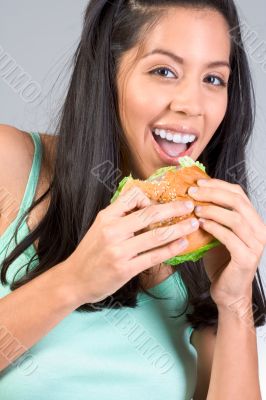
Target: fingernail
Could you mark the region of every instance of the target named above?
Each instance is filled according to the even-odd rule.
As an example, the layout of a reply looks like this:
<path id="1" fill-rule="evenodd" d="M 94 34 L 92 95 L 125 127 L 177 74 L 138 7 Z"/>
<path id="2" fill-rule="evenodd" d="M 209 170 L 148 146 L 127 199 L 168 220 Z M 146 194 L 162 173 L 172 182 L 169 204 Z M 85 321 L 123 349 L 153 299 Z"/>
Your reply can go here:
<path id="1" fill-rule="evenodd" d="M 194 207 L 194 206 L 193 202 L 189 201 L 186 201 L 188 202 L 185 202 L 185 207 L 188 209 L 193 209 Z"/>
<path id="2" fill-rule="evenodd" d="M 198 188 L 196 187 L 190 187 L 188 191 L 189 194 L 193 194 L 197 192 L 198 190 Z"/>
<path id="3" fill-rule="evenodd" d="M 144 199 L 143 202 L 144 206 L 147 207 L 151 205 L 151 201 L 148 199 Z"/>
<path id="4" fill-rule="evenodd" d="M 194 211 L 196 212 L 194 213 L 199 213 L 201 210 L 202 209 L 201 206 L 196 206 Z"/>
<path id="5" fill-rule="evenodd" d="M 206 222 L 206 219 L 203 218 L 199 218 L 199 222 L 201 226 L 202 225 Z"/>
<path id="6" fill-rule="evenodd" d="M 198 225 L 199 224 L 197 219 L 193 218 L 195 219 L 191 219 L 191 226 L 194 228 L 196 228 Z"/>
<path id="7" fill-rule="evenodd" d="M 179 246 L 180 248 L 184 248 L 187 247 L 188 243 L 188 241 L 184 239 L 180 239 L 179 242 Z"/>

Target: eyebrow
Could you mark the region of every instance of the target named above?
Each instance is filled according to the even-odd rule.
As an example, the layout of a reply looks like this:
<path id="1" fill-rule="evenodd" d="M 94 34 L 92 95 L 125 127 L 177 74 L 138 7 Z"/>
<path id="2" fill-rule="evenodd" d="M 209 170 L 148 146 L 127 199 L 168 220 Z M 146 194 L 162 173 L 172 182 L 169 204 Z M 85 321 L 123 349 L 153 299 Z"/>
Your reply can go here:
<path id="1" fill-rule="evenodd" d="M 177 55 L 169 51 L 161 49 L 155 49 L 150 52 L 144 55 L 142 58 L 145 58 L 151 55 L 156 54 L 160 54 L 165 55 L 173 59 L 176 63 L 183 64 L 184 64 L 184 59 Z M 230 64 L 226 61 L 214 61 L 207 64 L 205 65 L 209 68 L 215 67 L 224 66 L 228 67 L 231 72 L 231 69 Z"/>

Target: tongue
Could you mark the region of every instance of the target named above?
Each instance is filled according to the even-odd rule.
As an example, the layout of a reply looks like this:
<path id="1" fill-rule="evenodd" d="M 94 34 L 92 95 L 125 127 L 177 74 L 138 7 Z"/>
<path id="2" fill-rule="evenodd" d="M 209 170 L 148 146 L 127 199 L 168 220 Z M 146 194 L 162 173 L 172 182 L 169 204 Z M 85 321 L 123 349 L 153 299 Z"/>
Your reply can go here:
<path id="1" fill-rule="evenodd" d="M 166 139 L 162 139 L 159 135 L 159 138 L 157 135 L 156 140 L 159 145 L 167 155 L 174 157 L 177 157 L 180 153 L 184 152 L 187 148 L 187 144 L 183 143 L 177 143 L 171 142 Z"/>

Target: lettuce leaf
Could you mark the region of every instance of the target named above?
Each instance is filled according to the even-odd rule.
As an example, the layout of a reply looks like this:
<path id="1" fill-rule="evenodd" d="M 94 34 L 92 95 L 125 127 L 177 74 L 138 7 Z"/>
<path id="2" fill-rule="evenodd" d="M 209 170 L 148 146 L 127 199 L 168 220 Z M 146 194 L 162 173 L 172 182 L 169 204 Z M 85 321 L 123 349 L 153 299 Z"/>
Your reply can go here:
<path id="1" fill-rule="evenodd" d="M 133 178 L 131 174 L 128 176 L 123 178 L 120 182 L 116 191 L 110 201 L 110 203 L 113 203 L 117 198 L 119 196 L 122 189 L 128 180 L 132 180 Z"/>
<path id="2" fill-rule="evenodd" d="M 188 253 L 184 255 L 178 255 L 171 258 L 163 262 L 166 264 L 172 265 L 174 266 L 187 261 L 192 261 L 194 262 L 198 260 L 203 257 L 204 254 L 211 249 L 220 245 L 222 243 L 218 240 L 216 239 L 214 240 L 208 244 L 200 248 L 195 251 Z"/>
<path id="3" fill-rule="evenodd" d="M 196 166 L 203 170 L 205 173 L 206 171 L 206 169 L 204 165 L 198 161 L 194 161 L 191 157 L 187 156 L 185 156 L 178 159 L 179 162 L 181 167 L 190 167 L 195 165 Z"/>

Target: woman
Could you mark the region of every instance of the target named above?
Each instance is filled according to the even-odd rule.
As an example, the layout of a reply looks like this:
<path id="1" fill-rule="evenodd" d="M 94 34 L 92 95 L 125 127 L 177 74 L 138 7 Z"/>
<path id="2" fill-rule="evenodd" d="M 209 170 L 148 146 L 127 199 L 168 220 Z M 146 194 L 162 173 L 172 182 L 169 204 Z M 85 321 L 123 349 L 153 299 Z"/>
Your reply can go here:
<path id="1" fill-rule="evenodd" d="M 145 399 L 240 399 L 260 399 L 255 327 L 265 324 L 265 297 L 257 270 L 266 240 L 266 227 L 249 200 L 245 173 L 244 150 L 253 129 L 253 93 L 247 58 L 242 45 L 238 16 L 233 2 L 228 0 L 173 1 L 114 1 L 92 0 L 86 10 L 81 41 L 75 54 L 73 73 L 55 136 L 23 132 L 8 126 L 1 126 L 1 186 L 9 195 L 21 198 L 19 211 L 7 214 L 6 201 L 1 204 L 2 282 L 0 308 L 2 331 L 0 396 L 4 400 L 20 397 L 30 399 L 132 399 L 138 396 Z M 177 163 L 181 145 L 166 144 L 166 139 L 156 139 L 152 132 L 153 128 L 178 132 L 197 135 L 189 156 L 204 163 L 212 179 L 199 187 L 190 197 L 214 203 L 197 212 L 204 229 L 221 241 L 222 245 L 208 253 L 201 262 L 185 263 L 178 268 L 171 268 L 162 262 L 183 250 L 185 235 L 199 228 L 199 218 L 194 226 L 185 221 L 176 225 L 175 233 L 164 240 L 153 232 L 134 236 L 148 222 L 139 217 L 138 208 L 153 221 L 187 213 L 185 205 L 180 202 L 152 207 L 144 193 L 130 191 L 110 205 L 110 201 L 119 180 L 130 172 L 136 177 L 145 179 L 158 168 Z M 155 140 L 170 155 L 156 151 Z M 16 188 L 18 178 L 22 179 L 21 187 Z M 187 304 L 191 313 L 185 314 Z M 14 243 L 16 233 L 20 240 Z"/>

